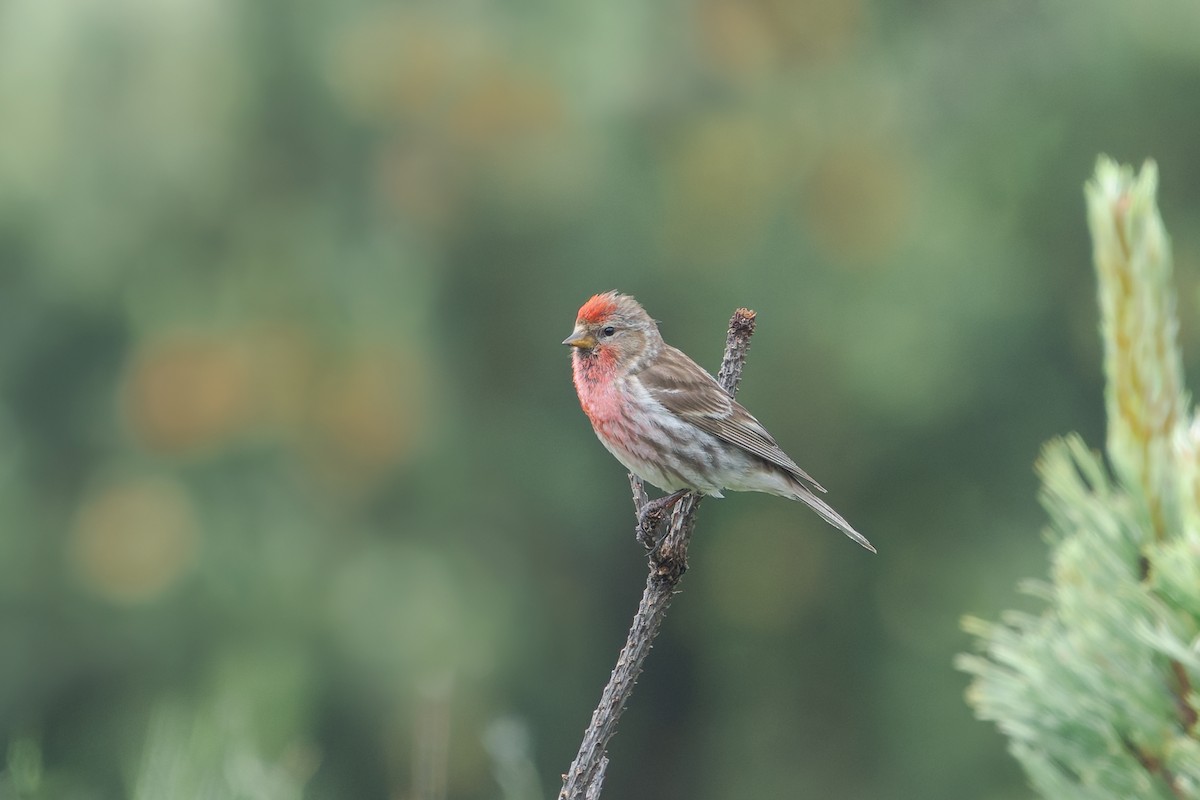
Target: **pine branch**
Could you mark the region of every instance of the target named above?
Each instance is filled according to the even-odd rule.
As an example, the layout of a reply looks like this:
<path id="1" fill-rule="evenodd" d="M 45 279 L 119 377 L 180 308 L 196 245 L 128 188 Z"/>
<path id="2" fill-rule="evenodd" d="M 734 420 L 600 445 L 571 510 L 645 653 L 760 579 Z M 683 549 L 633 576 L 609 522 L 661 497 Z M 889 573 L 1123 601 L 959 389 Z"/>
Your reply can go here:
<path id="1" fill-rule="evenodd" d="M 649 556 L 649 570 L 645 588 L 626 641 L 585 734 L 576 757 L 565 776 L 558 800 L 598 800 L 608 762 L 606 752 L 609 741 L 615 734 L 618 720 L 632 694 L 634 686 L 675 593 L 675 589 L 687 568 L 687 553 L 695 523 L 695 511 L 702 496 L 689 492 L 674 506 L 668 530 Z M 739 307 L 730 320 L 724 357 L 716 379 L 732 397 L 736 392 L 756 322 L 755 312 Z M 647 497 L 640 479 L 630 473 L 629 477 L 636 512 L 647 504 Z"/>
<path id="2" fill-rule="evenodd" d="M 995 721 L 1039 794 L 1055 800 L 1111 800 L 1200 797 L 1200 741 L 1195 687 L 1200 676 L 1200 425 L 1189 412 L 1178 344 L 1169 242 L 1156 205 L 1157 171 L 1151 162 L 1138 174 L 1103 157 L 1086 191 L 1097 275 L 1105 358 L 1108 464 L 1074 435 L 1047 445 L 1038 463 L 1044 505 L 1050 516 L 1050 580 L 1029 587 L 1046 605 L 1039 615 L 1009 612 L 996 624 L 968 618 L 963 626 L 976 637 L 980 653 L 960 656 L 958 666 L 975 676 L 967 696 L 980 718 Z"/>

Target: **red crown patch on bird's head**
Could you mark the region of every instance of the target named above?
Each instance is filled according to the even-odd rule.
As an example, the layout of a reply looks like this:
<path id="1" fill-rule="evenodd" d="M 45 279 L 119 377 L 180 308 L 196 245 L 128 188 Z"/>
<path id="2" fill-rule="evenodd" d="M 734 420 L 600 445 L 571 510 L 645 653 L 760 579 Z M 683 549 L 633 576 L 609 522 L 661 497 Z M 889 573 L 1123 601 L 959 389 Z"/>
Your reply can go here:
<path id="1" fill-rule="evenodd" d="M 578 310 L 577 321 L 593 324 L 607 318 L 617 310 L 618 306 L 617 300 L 619 296 L 615 290 L 606 293 L 594 295 Z"/>

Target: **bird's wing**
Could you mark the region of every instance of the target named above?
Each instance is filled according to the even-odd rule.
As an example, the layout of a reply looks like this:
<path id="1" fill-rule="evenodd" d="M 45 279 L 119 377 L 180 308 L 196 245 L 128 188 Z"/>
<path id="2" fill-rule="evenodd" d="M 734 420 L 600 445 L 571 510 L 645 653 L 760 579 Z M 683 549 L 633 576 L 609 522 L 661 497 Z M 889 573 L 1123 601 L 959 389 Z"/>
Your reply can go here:
<path id="1" fill-rule="evenodd" d="M 819 491 L 826 491 L 784 452 L 757 419 L 727 394 L 714 378 L 683 352 L 664 344 L 656 359 L 636 375 L 649 394 L 665 408 L 681 419 L 720 439 L 737 446 L 765 460 L 810 483 Z"/>

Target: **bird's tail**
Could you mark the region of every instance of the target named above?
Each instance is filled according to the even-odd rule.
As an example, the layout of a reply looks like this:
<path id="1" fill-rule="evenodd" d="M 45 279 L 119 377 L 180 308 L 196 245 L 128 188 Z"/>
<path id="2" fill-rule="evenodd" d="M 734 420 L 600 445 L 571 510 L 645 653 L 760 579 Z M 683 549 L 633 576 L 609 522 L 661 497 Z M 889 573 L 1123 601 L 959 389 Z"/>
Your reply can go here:
<path id="1" fill-rule="evenodd" d="M 844 518 L 827 503 L 815 494 L 806 486 L 798 481 L 793 482 L 794 498 L 805 503 L 827 521 L 861 546 L 873 553 L 877 552 L 873 545 L 861 534 L 854 529 Z"/>

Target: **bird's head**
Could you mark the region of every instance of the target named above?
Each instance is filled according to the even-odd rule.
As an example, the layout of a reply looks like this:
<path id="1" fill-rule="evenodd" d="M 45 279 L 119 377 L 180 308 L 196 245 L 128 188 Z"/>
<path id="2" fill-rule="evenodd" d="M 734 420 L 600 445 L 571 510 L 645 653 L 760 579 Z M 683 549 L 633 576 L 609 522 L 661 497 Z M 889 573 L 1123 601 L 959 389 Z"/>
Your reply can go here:
<path id="1" fill-rule="evenodd" d="M 578 355 L 611 358 L 620 364 L 631 364 L 657 347 L 662 342 L 656 323 L 633 297 L 611 291 L 593 296 L 580 308 L 573 331 L 562 344 L 573 347 Z"/>

